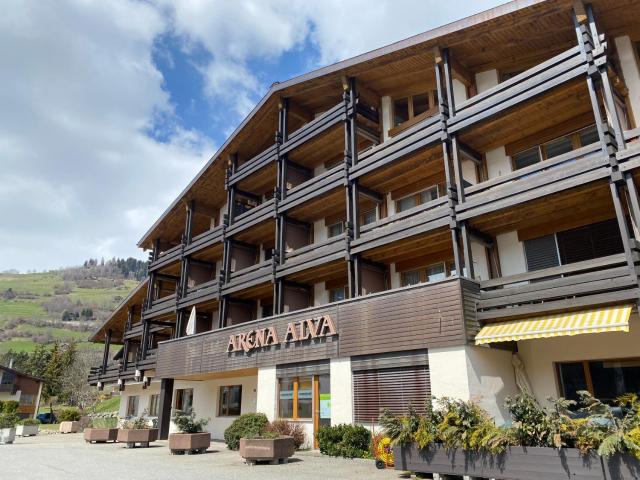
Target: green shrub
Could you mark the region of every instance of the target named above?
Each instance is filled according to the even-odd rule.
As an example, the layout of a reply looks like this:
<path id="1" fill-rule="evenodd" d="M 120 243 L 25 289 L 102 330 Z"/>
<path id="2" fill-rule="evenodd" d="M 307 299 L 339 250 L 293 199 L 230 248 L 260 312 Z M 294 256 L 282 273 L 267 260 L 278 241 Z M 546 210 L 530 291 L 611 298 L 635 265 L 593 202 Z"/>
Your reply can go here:
<path id="1" fill-rule="evenodd" d="M 14 428 L 20 420 L 17 414 L 13 413 L 2 413 L 0 416 L 0 429 L 10 428 Z"/>
<path id="2" fill-rule="evenodd" d="M 40 425 L 40 421 L 36 419 L 32 418 L 27 418 L 18 422 L 19 425 L 28 426 Z"/>
<path id="3" fill-rule="evenodd" d="M 115 417 L 106 417 L 104 418 L 96 418 L 92 419 L 90 424 L 92 428 L 117 428 L 118 423 L 118 419 Z"/>
<path id="4" fill-rule="evenodd" d="M 61 411 L 57 416 L 58 422 L 69 421 L 79 421 L 81 417 L 79 410 L 71 408 L 68 408 Z"/>
<path id="5" fill-rule="evenodd" d="M 205 419 L 195 420 L 195 411 L 185 412 L 177 410 L 173 416 L 172 419 L 178 429 L 180 433 L 199 433 L 203 431 L 205 426 L 208 424 L 209 419 Z"/>
<path id="6" fill-rule="evenodd" d="M 3 404 L 2 413 L 9 414 L 13 414 L 17 413 L 19 407 L 19 403 L 18 401 L 10 400 L 11 401 L 7 401 L 3 402 Z"/>
<path id="7" fill-rule="evenodd" d="M 318 429 L 317 438 L 321 453 L 330 456 L 349 458 L 363 458 L 369 455 L 370 450 L 371 436 L 370 431 L 361 425 L 340 424 L 335 426 L 323 426 Z"/>
<path id="8" fill-rule="evenodd" d="M 122 429 L 130 429 L 134 430 L 156 428 L 157 426 L 157 419 L 150 419 L 146 417 L 146 412 L 143 412 L 143 414 L 137 417 L 130 418 L 122 423 Z"/>
<path id="9" fill-rule="evenodd" d="M 276 436 L 271 438 L 277 438 L 277 436 L 291 436 L 294 440 L 295 449 L 300 449 L 303 444 L 304 446 L 306 435 L 302 424 L 289 422 L 285 420 L 276 420 L 268 424 L 264 433 L 274 433 Z"/>
<path id="10" fill-rule="evenodd" d="M 249 413 L 240 416 L 236 419 L 233 422 L 224 432 L 224 440 L 230 450 L 237 450 L 239 447 L 240 438 L 248 438 L 263 434 L 269 422 L 265 414 L 259 413 Z"/>

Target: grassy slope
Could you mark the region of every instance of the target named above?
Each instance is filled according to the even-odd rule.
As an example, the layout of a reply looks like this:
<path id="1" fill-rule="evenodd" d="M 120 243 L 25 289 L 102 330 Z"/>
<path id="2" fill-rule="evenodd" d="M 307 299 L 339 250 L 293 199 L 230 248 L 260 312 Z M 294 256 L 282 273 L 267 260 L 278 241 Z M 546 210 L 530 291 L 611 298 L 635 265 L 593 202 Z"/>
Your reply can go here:
<path id="1" fill-rule="evenodd" d="M 11 300 L 0 300 L 0 329 L 12 319 L 21 318 L 43 320 L 60 320 L 50 316 L 42 304 L 53 296 L 55 287 L 64 283 L 60 274 L 55 272 L 29 274 L 0 274 L 0 293 L 10 288 L 19 296 L 27 294 L 35 298 L 18 298 Z M 135 280 L 126 280 L 123 288 L 114 288 L 94 289 L 80 288 L 73 284 L 73 289 L 67 296 L 74 302 L 81 301 L 83 305 L 100 305 L 109 310 L 115 307 L 117 303 L 116 297 L 124 298 L 137 283 Z M 52 327 L 38 327 L 27 324 L 17 326 L 17 331 L 32 333 L 50 333 L 55 339 L 66 340 L 74 339 L 81 342 L 80 347 L 96 348 L 100 350 L 101 346 L 82 341 L 88 338 L 88 332 L 76 332 L 64 328 Z M 22 337 L 14 337 L 13 339 L 0 342 L 0 354 L 10 349 L 21 351 L 31 351 L 35 348 L 35 344 L 31 339 Z"/>

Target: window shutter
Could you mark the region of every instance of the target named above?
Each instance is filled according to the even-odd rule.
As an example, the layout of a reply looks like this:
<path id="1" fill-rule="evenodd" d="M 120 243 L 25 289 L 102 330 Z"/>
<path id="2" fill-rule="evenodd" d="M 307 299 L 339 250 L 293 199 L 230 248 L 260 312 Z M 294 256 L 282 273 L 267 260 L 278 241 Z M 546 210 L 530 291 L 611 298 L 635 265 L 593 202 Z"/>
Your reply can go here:
<path id="1" fill-rule="evenodd" d="M 564 264 L 582 261 L 624 252 L 618 225 L 615 219 L 609 220 L 557 233 L 558 245 L 562 262 Z"/>
<path id="2" fill-rule="evenodd" d="M 431 395 L 429 372 L 428 366 L 423 366 L 360 371 L 353 372 L 354 396 L 354 418 L 356 422 L 361 423 L 377 422 L 380 415 L 384 409 L 388 409 L 395 415 L 405 415 L 410 404 L 420 413 L 424 413 L 424 406 L 426 399 Z"/>
<path id="3" fill-rule="evenodd" d="M 528 271 L 534 271 L 559 266 L 559 261 L 556 243 L 554 234 L 552 234 L 533 239 L 527 240 L 524 243 Z"/>

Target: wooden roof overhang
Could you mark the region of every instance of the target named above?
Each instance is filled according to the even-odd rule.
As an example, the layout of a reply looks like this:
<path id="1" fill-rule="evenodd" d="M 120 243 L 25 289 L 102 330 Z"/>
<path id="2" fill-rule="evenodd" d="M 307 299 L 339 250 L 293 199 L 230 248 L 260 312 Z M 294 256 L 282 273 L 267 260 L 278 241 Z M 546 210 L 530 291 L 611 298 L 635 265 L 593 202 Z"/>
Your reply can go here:
<path id="1" fill-rule="evenodd" d="M 148 279 L 145 279 L 137 285 L 121 303 L 116 308 L 100 327 L 93 333 L 89 339 L 92 342 L 103 342 L 107 332 L 110 328 L 112 331 L 112 343 L 122 343 L 122 339 L 126 322 L 128 317 L 128 312 L 130 307 L 134 307 L 136 318 L 140 318 L 141 309 L 147 293 L 147 289 Z"/>
<path id="2" fill-rule="evenodd" d="M 449 48 L 453 58 L 459 66 L 454 72 L 462 81 L 470 81 L 470 74 L 494 68 L 504 72 L 524 70 L 553 55 L 577 45 L 571 14 L 573 0 L 517 0 L 338 63 L 333 64 L 280 83 L 274 83 L 266 94 L 192 181 L 139 241 L 138 246 L 149 250 L 155 238 L 174 240 L 179 238 L 184 224 L 184 202 L 201 199 L 219 208 L 226 200 L 223 188 L 227 155 L 234 153 L 246 158 L 257 154 L 273 143 L 273 136 L 277 126 L 277 110 L 281 97 L 287 97 L 304 111 L 315 112 L 325 110 L 340 100 L 342 78 L 352 76 L 378 96 L 403 94 L 415 87 L 433 86 L 434 47 Z M 597 20 L 602 30 L 610 34 L 629 34 L 633 40 L 640 40 L 640 4 L 634 0 L 592 0 Z"/>

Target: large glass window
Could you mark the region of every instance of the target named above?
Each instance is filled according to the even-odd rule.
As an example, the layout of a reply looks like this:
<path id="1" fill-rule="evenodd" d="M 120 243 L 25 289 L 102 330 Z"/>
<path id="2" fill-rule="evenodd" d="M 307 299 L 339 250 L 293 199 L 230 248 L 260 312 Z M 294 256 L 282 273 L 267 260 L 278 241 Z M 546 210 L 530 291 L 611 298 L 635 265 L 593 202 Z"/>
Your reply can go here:
<path id="1" fill-rule="evenodd" d="M 157 394 L 153 394 L 155 395 L 151 395 L 149 405 L 148 415 L 152 417 L 155 417 L 159 415 L 159 395 Z"/>
<path id="2" fill-rule="evenodd" d="M 291 419 L 295 420 L 300 419 L 308 419 L 312 418 L 313 412 L 313 376 L 300 376 L 302 377 L 284 378 L 279 379 L 279 408 L 278 413 L 280 418 Z"/>
<path id="3" fill-rule="evenodd" d="M 413 271 L 403 272 L 401 275 L 401 280 L 402 286 L 407 286 L 416 284 L 420 283 L 421 279 L 421 275 L 419 270 L 415 270 Z"/>
<path id="4" fill-rule="evenodd" d="M 329 238 L 337 236 L 343 233 L 344 231 L 344 223 L 342 222 L 338 222 L 327 227 L 328 231 L 328 236 Z"/>
<path id="5" fill-rule="evenodd" d="M 394 99 L 393 104 L 394 127 L 398 127 L 404 123 L 417 117 L 424 116 L 431 108 L 435 108 L 437 103 L 437 91 L 431 91 L 400 98 Z"/>
<path id="6" fill-rule="evenodd" d="M 176 392 L 175 403 L 174 408 L 181 411 L 185 412 L 189 412 L 192 410 L 193 402 L 193 389 L 177 389 Z"/>
<path id="7" fill-rule="evenodd" d="M 224 386 L 220 387 L 218 416 L 239 416 L 241 413 L 241 409 L 242 385 L 235 385 L 233 386 Z"/>
<path id="8" fill-rule="evenodd" d="M 444 263 L 439 263 L 437 264 L 431 265 L 427 267 L 427 281 L 434 281 L 446 279 L 446 275 Z"/>
<path id="9" fill-rule="evenodd" d="M 138 409 L 139 397 L 137 396 L 129 396 L 127 399 L 127 403 L 126 416 L 128 417 L 132 417 L 137 415 L 138 413 Z"/>
<path id="10" fill-rule="evenodd" d="M 362 225 L 365 225 L 373 223 L 377 220 L 377 213 L 376 209 L 373 209 L 366 212 L 362 215 Z"/>
<path id="11" fill-rule="evenodd" d="M 344 286 L 335 288 L 329 290 L 329 301 L 331 302 L 335 302 L 345 300 L 346 296 L 345 291 L 346 290 Z"/>
<path id="12" fill-rule="evenodd" d="M 414 207 L 417 205 L 417 200 L 416 195 L 412 195 L 405 197 L 397 201 L 396 208 L 398 212 L 402 212 Z"/>

